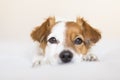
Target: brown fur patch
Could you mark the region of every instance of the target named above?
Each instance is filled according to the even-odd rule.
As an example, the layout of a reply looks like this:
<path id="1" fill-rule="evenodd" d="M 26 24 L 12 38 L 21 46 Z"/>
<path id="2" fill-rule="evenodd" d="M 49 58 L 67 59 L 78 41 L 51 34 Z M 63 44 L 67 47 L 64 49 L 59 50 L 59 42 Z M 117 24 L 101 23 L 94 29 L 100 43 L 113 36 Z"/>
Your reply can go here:
<path id="1" fill-rule="evenodd" d="M 101 36 L 100 32 L 92 27 L 85 21 L 81 18 L 77 18 L 77 22 L 67 22 L 66 24 L 67 28 L 66 35 L 66 46 L 72 48 L 78 53 L 80 53 L 84 55 L 87 54 L 87 53 L 91 46 L 97 42 L 98 42 L 101 37 Z M 83 43 L 79 45 L 75 45 L 74 42 L 74 40 L 78 37 L 80 37 L 83 41 Z"/>
<path id="2" fill-rule="evenodd" d="M 86 54 L 88 49 L 86 47 L 84 44 L 85 43 L 79 44 L 81 45 L 76 45 L 74 44 L 74 40 L 79 37 L 84 41 L 84 39 L 82 33 L 83 33 L 81 28 L 77 23 L 73 22 L 67 22 L 66 24 L 67 28 L 66 35 L 66 47 L 69 47 L 75 50 L 77 53 Z"/>
<path id="3" fill-rule="evenodd" d="M 94 44 L 98 42 L 99 40 L 100 38 L 101 40 L 101 35 L 99 31 L 96 29 L 92 27 L 82 18 L 78 17 L 76 21 L 77 21 L 77 25 L 78 23 L 82 28 L 83 34 L 85 41 L 85 43 L 86 47 L 90 48 L 92 44 Z"/>
<path id="4" fill-rule="evenodd" d="M 49 35 L 52 28 L 55 23 L 55 18 L 54 17 L 50 17 L 44 22 L 43 23 L 43 24 L 37 27 L 32 31 L 31 36 L 34 41 L 38 41 L 40 43 L 40 47 L 44 50 L 42 51 L 45 51 L 45 49 L 47 42 L 47 36 Z"/>

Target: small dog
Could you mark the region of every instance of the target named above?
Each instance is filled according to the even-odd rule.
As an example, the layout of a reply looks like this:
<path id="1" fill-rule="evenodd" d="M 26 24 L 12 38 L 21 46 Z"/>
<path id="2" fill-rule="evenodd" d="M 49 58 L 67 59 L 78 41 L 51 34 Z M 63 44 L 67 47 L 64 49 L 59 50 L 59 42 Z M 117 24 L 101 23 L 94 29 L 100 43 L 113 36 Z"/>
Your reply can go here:
<path id="1" fill-rule="evenodd" d="M 80 60 L 89 61 L 96 61 L 97 59 L 97 57 L 91 54 L 88 54 L 89 50 L 93 44 L 97 43 L 101 37 L 101 36 L 100 32 L 89 25 L 83 18 L 77 17 L 76 21 L 75 22 L 73 21 L 61 22 L 63 21 L 56 22 L 55 17 L 48 17 L 45 22 L 41 23 L 43 24 L 37 27 L 32 31 L 31 36 L 33 40 L 38 42 L 39 44 L 39 48 L 41 49 L 40 54 L 38 57 L 36 57 L 33 63 L 33 66 L 41 64 L 56 64 L 69 63 L 73 63 L 77 62 L 78 63 L 82 61 Z"/>

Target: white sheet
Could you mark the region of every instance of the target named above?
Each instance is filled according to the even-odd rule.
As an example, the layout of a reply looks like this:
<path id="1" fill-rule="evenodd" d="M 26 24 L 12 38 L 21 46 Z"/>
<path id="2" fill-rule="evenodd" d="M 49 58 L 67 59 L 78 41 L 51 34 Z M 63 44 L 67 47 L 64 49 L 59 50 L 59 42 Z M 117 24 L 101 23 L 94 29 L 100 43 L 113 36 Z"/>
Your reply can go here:
<path id="1" fill-rule="evenodd" d="M 97 45 L 98 46 L 93 48 L 93 52 L 96 53 L 96 54 L 100 60 L 99 62 L 82 62 L 79 64 L 69 64 L 57 66 L 44 66 L 33 68 L 31 67 L 32 63 L 32 57 L 34 53 L 33 52 L 34 46 L 33 48 L 32 43 L 25 43 L 5 41 L 1 41 L 0 44 L 0 80 L 120 80 L 120 53 L 119 40 L 103 40 Z"/>

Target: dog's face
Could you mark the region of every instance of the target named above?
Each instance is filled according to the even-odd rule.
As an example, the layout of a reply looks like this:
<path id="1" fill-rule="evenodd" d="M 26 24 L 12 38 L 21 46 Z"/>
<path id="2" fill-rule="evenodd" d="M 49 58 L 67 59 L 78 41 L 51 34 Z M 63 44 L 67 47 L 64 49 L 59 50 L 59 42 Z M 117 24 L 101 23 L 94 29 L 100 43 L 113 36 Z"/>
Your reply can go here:
<path id="1" fill-rule="evenodd" d="M 80 61 L 81 55 L 86 55 L 91 46 L 97 42 L 101 37 L 100 33 L 95 29 L 93 28 L 86 22 L 82 19 L 78 17 L 76 20 L 76 22 L 71 21 L 65 22 L 56 22 L 54 17 L 49 17 L 42 25 L 37 27 L 32 33 L 31 35 L 33 39 L 34 40 L 39 42 L 40 43 L 40 47 L 43 51 L 44 56 L 46 60 L 52 64 L 56 63 L 60 63 L 75 62 Z"/>

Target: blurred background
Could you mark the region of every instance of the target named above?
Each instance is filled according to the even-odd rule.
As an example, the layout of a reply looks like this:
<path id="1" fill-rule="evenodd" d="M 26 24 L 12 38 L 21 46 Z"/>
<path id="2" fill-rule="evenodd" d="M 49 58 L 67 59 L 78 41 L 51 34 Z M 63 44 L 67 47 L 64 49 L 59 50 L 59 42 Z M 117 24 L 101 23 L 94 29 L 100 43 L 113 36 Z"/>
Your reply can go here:
<path id="1" fill-rule="evenodd" d="M 31 42 L 30 34 L 34 27 L 41 24 L 48 16 L 54 16 L 67 19 L 70 20 L 75 20 L 77 15 L 78 16 L 84 17 L 85 20 L 93 26 L 101 31 L 103 38 L 110 39 L 116 39 L 120 38 L 120 30 L 119 32 L 120 26 L 120 0 L 0 0 L 0 41 L 10 41 L 27 42 Z"/>

